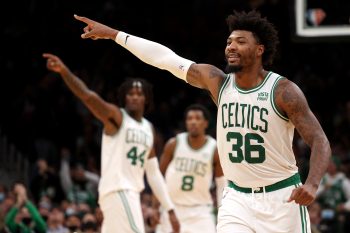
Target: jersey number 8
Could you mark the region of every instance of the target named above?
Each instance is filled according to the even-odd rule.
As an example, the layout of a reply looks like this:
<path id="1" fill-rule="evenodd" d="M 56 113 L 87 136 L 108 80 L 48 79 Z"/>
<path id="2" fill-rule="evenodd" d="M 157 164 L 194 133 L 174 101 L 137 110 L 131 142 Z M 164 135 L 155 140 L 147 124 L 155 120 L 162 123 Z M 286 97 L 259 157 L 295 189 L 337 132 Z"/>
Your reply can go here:
<path id="1" fill-rule="evenodd" d="M 182 180 L 182 184 L 181 189 L 184 191 L 191 191 L 193 189 L 194 177 L 192 176 L 186 175 L 188 176 L 183 176 Z"/>

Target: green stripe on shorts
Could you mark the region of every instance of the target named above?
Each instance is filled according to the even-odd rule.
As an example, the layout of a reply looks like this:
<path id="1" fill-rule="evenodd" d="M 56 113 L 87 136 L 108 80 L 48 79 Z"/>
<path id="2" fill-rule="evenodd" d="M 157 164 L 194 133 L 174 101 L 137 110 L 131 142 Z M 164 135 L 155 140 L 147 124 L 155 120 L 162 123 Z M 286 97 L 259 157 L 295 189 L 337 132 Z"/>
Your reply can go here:
<path id="1" fill-rule="evenodd" d="M 299 205 L 300 217 L 301 217 L 302 229 L 302 233 L 306 233 L 308 232 L 307 229 L 306 211 L 306 210 L 305 206 Z M 295 185 L 295 187 L 299 187 L 301 185 L 297 184 L 299 185 Z"/>
<path id="2" fill-rule="evenodd" d="M 140 233 L 140 232 L 135 223 L 130 207 L 127 199 L 125 195 L 124 191 L 119 191 L 118 193 L 122 201 L 124 208 L 124 209 L 126 212 L 131 229 L 136 233 Z"/>

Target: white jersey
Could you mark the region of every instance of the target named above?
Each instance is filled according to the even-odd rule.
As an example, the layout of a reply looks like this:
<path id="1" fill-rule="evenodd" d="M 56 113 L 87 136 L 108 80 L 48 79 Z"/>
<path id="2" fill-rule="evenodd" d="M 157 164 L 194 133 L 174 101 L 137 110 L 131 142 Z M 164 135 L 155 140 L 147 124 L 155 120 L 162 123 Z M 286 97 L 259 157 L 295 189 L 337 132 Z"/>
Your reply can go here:
<path id="1" fill-rule="evenodd" d="M 216 140 L 207 135 L 207 142 L 200 149 L 193 149 L 188 143 L 188 133 L 181 133 L 176 136 L 176 147 L 174 152 L 172 161 L 169 164 L 166 171 L 165 178 L 171 199 L 175 204 L 179 205 L 190 206 L 208 204 L 212 204 L 212 199 L 210 193 L 210 189 L 213 178 L 213 157 L 216 147 Z"/>
<path id="2" fill-rule="evenodd" d="M 220 90 L 218 100 L 217 133 L 218 148 L 221 164 L 225 177 L 241 187 L 258 187 L 272 184 L 287 178 L 298 172 L 298 170 L 292 148 L 292 143 L 294 132 L 294 126 L 287 117 L 283 116 L 277 109 L 274 102 L 274 89 L 277 82 L 283 77 L 270 71 L 262 83 L 258 86 L 249 90 L 243 90 L 235 85 L 235 75 L 231 74 L 227 76 Z"/>
<path id="3" fill-rule="evenodd" d="M 123 117 L 122 123 L 118 131 L 115 135 L 111 136 L 103 134 L 102 141 L 102 157 L 101 178 L 99 186 L 99 193 L 100 197 L 109 193 L 110 192 L 120 190 L 132 190 L 140 193 L 144 188 L 144 164 L 147 160 L 153 144 L 153 132 L 151 123 L 144 118 L 139 122 L 129 116 L 125 110 L 121 109 Z"/>

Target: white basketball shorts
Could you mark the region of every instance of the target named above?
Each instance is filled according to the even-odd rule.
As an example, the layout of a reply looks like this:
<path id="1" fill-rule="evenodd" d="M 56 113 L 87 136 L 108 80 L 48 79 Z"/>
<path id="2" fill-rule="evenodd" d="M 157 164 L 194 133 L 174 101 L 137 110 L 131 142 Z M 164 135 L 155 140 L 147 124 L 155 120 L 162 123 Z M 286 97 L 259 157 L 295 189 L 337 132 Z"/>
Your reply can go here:
<path id="1" fill-rule="evenodd" d="M 300 183 L 269 192 L 249 193 L 238 191 L 231 187 L 225 187 L 223 195 L 222 206 L 219 208 L 217 230 L 218 233 L 287 233 L 311 233 L 309 215 L 306 206 L 302 206 L 293 202 L 288 203 L 287 201 L 291 194 L 293 189 L 302 184 Z"/>
<path id="2" fill-rule="evenodd" d="M 175 205 L 175 211 L 180 223 L 180 233 L 215 233 L 216 229 L 215 225 L 216 225 L 215 217 L 213 213 L 213 205 L 185 206 Z M 173 232 L 169 221 L 168 214 L 166 211 L 161 210 L 160 224 L 157 226 L 156 233 L 168 233 Z"/>
<path id="3" fill-rule="evenodd" d="M 140 201 L 140 195 L 138 192 L 127 190 L 119 190 L 121 191 L 112 192 L 101 198 L 99 202 L 104 217 L 102 225 L 102 233 L 145 233 L 143 218 Z"/>

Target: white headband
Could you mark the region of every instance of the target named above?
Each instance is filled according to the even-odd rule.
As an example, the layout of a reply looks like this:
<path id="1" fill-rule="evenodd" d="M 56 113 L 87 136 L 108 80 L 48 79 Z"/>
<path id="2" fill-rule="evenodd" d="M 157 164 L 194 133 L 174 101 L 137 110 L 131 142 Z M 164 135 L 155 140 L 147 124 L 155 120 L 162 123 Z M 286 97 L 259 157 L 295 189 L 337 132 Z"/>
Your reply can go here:
<path id="1" fill-rule="evenodd" d="M 134 81 L 132 85 L 133 87 L 142 88 L 142 83 L 139 81 Z"/>

